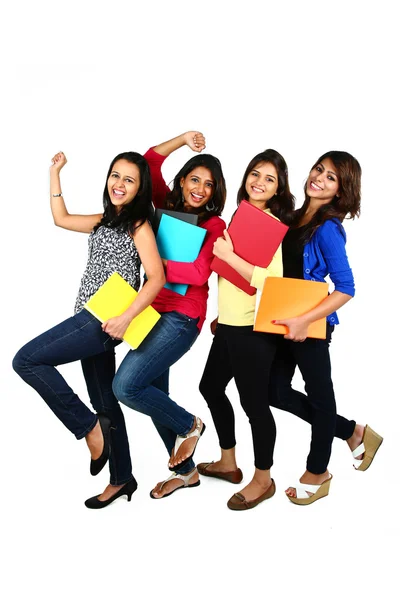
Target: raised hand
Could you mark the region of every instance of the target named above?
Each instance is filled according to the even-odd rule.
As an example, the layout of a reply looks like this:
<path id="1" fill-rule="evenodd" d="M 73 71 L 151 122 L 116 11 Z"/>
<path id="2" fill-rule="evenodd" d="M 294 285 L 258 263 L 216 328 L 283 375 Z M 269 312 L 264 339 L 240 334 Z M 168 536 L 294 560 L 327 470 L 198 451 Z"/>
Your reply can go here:
<path id="1" fill-rule="evenodd" d="M 197 131 L 189 131 L 184 134 L 185 143 L 195 152 L 200 152 L 205 149 L 206 145 L 205 138 L 203 134 Z"/>
<path id="2" fill-rule="evenodd" d="M 58 172 L 62 169 L 67 162 L 66 155 L 62 152 L 58 152 L 52 159 L 52 163 L 50 169 L 55 171 Z"/>

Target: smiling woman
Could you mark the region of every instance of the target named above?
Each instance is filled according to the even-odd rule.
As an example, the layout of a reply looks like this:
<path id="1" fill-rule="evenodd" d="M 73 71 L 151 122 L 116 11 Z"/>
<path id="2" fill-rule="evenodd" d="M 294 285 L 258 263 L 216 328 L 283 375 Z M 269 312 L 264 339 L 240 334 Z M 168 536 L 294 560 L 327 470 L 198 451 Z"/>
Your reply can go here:
<path id="1" fill-rule="evenodd" d="M 215 335 L 200 384 L 200 391 L 208 404 L 218 436 L 221 450 L 221 459 L 215 462 L 198 464 L 198 470 L 201 475 L 225 480 L 234 483 L 240 483 L 243 475 L 236 463 L 235 421 L 233 408 L 226 394 L 226 387 L 233 378 L 238 390 L 241 404 L 249 419 L 253 439 L 255 472 L 250 483 L 228 500 L 228 507 L 233 510 L 244 510 L 252 508 L 275 494 L 275 484 L 270 472 L 272 466 L 276 432 L 274 419 L 270 409 L 267 395 L 270 369 L 276 351 L 276 335 L 253 331 L 256 297 L 246 293 L 222 277 L 218 279 L 218 324 L 212 323 L 212 331 Z M 237 203 L 246 202 L 282 221 L 288 220 L 293 210 L 294 200 L 289 188 L 287 167 L 284 158 L 273 149 L 268 149 L 254 157 L 247 166 L 237 196 Z M 266 276 L 282 277 L 282 255 L 280 246 L 266 269 L 246 262 L 235 253 L 229 234 L 225 230 L 224 237 L 217 240 L 213 249 L 213 254 L 232 267 L 254 287 L 262 289 Z M 251 235 L 251 231 L 246 230 L 244 234 Z"/>
<path id="2" fill-rule="evenodd" d="M 153 499 L 164 498 L 180 488 L 199 486 L 199 477 L 192 458 L 198 441 L 205 428 L 201 419 L 190 413 L 169 397 L 169 370 L 192 346 L 199 334 L 205 319 L 213 244 L 226 227 L 220 215 L 223 209 L 226 195 L 225 182 L 219 160 L 212 155 L 202 154 L 192 157 L 175 176 L 171 191 L 162 177 L 161 167 L 166 157 L 179 148 L 186 145 L 199 154 L 205 147 L 205 137 L 199 132 L 191 131 L 148 150 L 145 155 L 151 170 L 153 186 L 153 199 L 155 206 L 175 211 L 188 212 L 198 215 L 198 225 L 206 230 L 205 241 L 195 262 L 180 262 L 163 259 L 167 282 L 189 284 L 184 296 L 164 287 L 152 304 L 162 316 L 150 334 L 137 350 L 129 352 L 121 364 L 115 377 L 113 387 L 116 397 L 126 406 L 151 417 L 167 449 L 169 457 L 168 468 L 175 472 L 166 480 L 157 484 L 150 494 Z"/>
<path id="3" fill-rule="evenodd" d="M 108 180 L 108 190 L 112 204 L 116 207 L 119 212 L 122 205 L 128 204 L 133 200 L 137 193 L 140 186 L 140 173 L 138 167 L 134 164 L 129 162 L 125 159 L 119 159 L 114 165 Z"/>
<path id="4" fill-rule="evenodd" d="M 50 170 L 50 198 L 52 214 L 56 225 L 73 231 L 90 233 L 88 262 L 82 278 L 75 306 L 75 315 L 29 342 L 14 356 L 13 367 L 20 376 L 41 395 L 49 407 L 77 439 L 85 438 L 91 455 L 90 473 L 97 476 L 110 457 L 110 482 L 108 493 L 113 494 L 117 488 L 119 495 L 125 494 L 130 498 L 137 486 L 133 476 L 127 436 L 123 414 L 112 390 L 112 382 L 115 372 L 115 346 L 119 344 L 130 322 L 151 303 L 165 282 L 162 265 L 149 221 L 153 213 L 151 201 L 151 180 L 148 166 L 143 156 L 135 152 L 128 152 L 118 155 L 112 162 L 108 171 L 103 196 L 104 214 L 84 215 L 71 215 L 67 211 L 61 190 L 60 172 L 68 160 L 62 152 L 54 156 Z M 140 283 L 140 265 L 142 261 L 148 276 L 148 282 L 139 292 L 135 300 L 122 315 L 113 317 L 101 325 L 83 306 L 115 270 L 138 291 Z M 90 400 L 96 412 L 92 412 L 76 395 L 58 371 L 55 366 L 81 360 Z"/>

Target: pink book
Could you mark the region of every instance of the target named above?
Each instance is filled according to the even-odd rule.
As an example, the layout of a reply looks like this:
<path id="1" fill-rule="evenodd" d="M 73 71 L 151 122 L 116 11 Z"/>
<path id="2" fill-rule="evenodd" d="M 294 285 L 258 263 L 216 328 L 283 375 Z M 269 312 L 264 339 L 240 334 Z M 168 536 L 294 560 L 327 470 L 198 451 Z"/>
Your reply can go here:
<path id="1" fill-rule="evenodd" d="M 228 231 L 233 243 L 235 253 L 248 262 L 254 265 L 265 268 L 269 265 L 274 255 L 286 234 L 288 227 L 267 213 L 243 200 L 235 213 L 229 226 Z M 251 296 L 256 293 L 256 288 L 252 287 L 239 273 L 219 258 L 215 257 L 211 264 L 211 269 Z"/>

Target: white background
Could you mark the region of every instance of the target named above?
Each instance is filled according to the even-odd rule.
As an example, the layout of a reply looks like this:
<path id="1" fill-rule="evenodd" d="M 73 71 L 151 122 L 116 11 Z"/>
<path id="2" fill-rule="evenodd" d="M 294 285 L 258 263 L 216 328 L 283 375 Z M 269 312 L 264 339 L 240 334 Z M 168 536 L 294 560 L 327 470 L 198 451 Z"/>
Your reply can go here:
<path id="1" fill-rule="evenodd" d="M 2 429 L 2 535 L 4 574 L 0 582 L 6 598 L 39 597 L 43 599 L 131 597 L 140 598 L 267 597 L 281 598 L 392 597 L 396 583 L 395 562 L 399 537 L 398 500 L 398 395 L 397 304 L 394 290 L 398 268 L 398 74 L 394 2 L 220 2 L 113 2 L 103 7 L 98 3 L 19 2 L 3 10 L 1 123 L 2 211 L 1 237 L 2 303 Z M 102 511 L 88 511 L 82 501 L 101 491 L 107 482 L 107 468 L 95 480 L 89 476 L 89 456 L 84 442 L 77 443 L 38 397 L 11 369 L 11 358 L 23 343 L 70 315 L 86 260 L 87 236 L 54 228 L 48 204 L 48 169 L 52 155 L 62 149 L 69 161 L 62 173 L 63 190 L 69 212 L 100 212 L 105 177 L 110 161 L 120 151 L 145 149 L 192 128 L 205 133 L 208 151 L 221 159 L 227 181 L 228 201 L 224 216 L 229 221 L 244 168 L 255 154 L 268 147 L 276 148 L 288 161 L 291 188 L 301 203 L 303 183 L 314 160 L 326 150 L 343 149 L 355 154 L 363 168 L 362 216 L 355 222 L 347 222 L 348 252 L 356 279 L 356 298 L 341 311 L 332 346 L 333 374 L 339 412 L 375 428 L 386 439 L 370 471 L 354 472 L 346 443 L 335 440 L 330 468 L 334 476 L 329 497 L 306 508 L 289 504 L 283 490 L 303 473 L 309 442 L 309 426 L 275 410 L 278 433 L 273 474 L 278 488 L 274 498 L 251 511 L 236 514 L 226 508 L 226 501 L 238 488 L 225 482 L 203 479 L 201 487 L 182 491 L 160 502 L 149 499 L 149 490 L 168 474 L 166 452 L 148 418 L 125 409 L 135 474 L 140 486 L 129 504 L 124 498 Z M 171 396 L 209 425 L 196 454 L 197 461 L 218 459 L 218 445 L 210 414 L 197 388 L 211 341 L 208 324 L 216 313 L 216 284 L 212 277 L 208 319 L 195 347 L 171 371 Z M 237 414 L 238 460 L 248 482 L 254 470 L 250 431 L 233 385 L 228 390 Z M 78 363 L 60 369 L 84 401 L 88 399 Z M 168 182 L 192 153 L 183 148 L 165 162 L 164 176 Z M 118 348 L 118 362 L 125 350 Z"/>

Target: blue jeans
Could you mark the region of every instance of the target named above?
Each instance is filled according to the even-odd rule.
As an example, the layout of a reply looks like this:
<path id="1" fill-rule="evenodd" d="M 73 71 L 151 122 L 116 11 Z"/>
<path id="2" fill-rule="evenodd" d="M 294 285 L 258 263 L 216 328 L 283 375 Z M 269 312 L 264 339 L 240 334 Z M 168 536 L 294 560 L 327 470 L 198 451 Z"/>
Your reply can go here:
<path id="1" fill-rule="evenodd" d="M 13 360 L 13 367 L 23 380 L 36 390 L 55 414 L 77 439 L 83 439 L 97 423 L 97 415 L 86 406 L 73 391 L 55 367 L 59 365 L 81 360 L 84 375 L 91 403 L 96 412 L 105 414 L 110 418 L 115 429 L 111 429 L 110 484 L 119 485 L 132 479 L 132 469 L 127 435 L 124 418 L 121 408 L 112 391 L 112 383 L 115 372 L 115 347 L 121 341 L 111 339 L 102 329 L 100 322 L 84 309 L 75 315 L 32 340 L 20 349 Z"/>
<path id="2" fill-rule="evenodd" d="M 194 416 L 176 403 L 169 396 L 169 367 L 181 358 L 190 348 L 198 337 L 199 331 L 197 327 L 198 319 L 194 319 L 175 311 L 164 313 L 152 331 L 137 349 L 129 351 L 119 367 L 113 383 L 113 391 L 118 400 L 130 408 L 151 417 L 170 455 L 174 446 L 177 435 L 186 435 L 194 425 Z M 186 473 L 194 468 L 194 462 L 190 461 L 184 467 L 175 471 L 181 473 Z"/>

